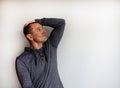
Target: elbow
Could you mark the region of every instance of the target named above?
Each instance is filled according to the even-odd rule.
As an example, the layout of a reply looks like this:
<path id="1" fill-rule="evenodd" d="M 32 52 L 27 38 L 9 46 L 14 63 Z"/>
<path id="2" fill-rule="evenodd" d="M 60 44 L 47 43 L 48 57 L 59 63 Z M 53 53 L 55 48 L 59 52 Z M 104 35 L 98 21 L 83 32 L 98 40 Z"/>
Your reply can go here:
<path id="1" fill-rule="evenodd" d="M 65 19 L 60 19 L 60 23 L 58 24 L 65 26 L 65 22 L 66 24 Z"/>

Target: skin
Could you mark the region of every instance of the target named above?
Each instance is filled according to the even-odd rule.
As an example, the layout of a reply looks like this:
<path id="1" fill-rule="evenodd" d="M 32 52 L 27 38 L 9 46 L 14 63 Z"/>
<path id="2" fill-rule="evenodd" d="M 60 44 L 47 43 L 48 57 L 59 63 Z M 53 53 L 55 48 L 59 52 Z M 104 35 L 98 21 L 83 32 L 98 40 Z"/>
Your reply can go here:
<path id="1" fill-rule="evenodd" d="M 43 28 L 41 24 L 37 23 L 34 23 L 30 25 L 31 30 L 30 33 L 25 36 L 29 39 L 30 45 L 31 48 L 40 49 L 45 41 L 47 40 L 46 30 Z"/>

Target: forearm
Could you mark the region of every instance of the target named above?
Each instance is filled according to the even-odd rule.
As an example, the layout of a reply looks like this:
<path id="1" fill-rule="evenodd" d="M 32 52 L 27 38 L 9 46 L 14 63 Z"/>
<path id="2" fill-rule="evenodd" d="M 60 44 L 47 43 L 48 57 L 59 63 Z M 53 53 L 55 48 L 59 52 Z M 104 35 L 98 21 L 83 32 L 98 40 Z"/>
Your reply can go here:
<path id="1" fill-rule="evenodd" d="M 65 20 L 64 19 L 56 18 L 45 18 L 41 19 L 35 19 L 35 21 L 40 23 L 41 25 L 45 26 L 49 26 L 55 28 L 57 28 L 63 25 L 65 25 Z"/>

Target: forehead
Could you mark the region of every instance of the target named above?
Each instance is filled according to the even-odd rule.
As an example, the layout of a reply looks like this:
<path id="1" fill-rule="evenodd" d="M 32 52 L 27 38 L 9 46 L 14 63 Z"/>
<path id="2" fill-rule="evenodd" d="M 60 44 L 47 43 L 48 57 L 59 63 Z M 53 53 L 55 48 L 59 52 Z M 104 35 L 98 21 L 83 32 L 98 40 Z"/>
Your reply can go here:
<path id="1" fill-rule="evenodd" d="M 33 23 L 31 24 L 30 25 L 30 26 L 32 29 L 37 28 L 41 28 L 43 26 L 41 24 L 37 23 Z"/>

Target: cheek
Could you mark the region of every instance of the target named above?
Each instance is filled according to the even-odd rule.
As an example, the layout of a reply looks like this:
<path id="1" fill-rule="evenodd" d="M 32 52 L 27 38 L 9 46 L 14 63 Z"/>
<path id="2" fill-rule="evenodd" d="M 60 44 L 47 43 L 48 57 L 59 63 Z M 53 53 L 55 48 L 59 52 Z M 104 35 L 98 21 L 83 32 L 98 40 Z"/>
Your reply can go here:
<path id="1" fill-rule="evenodd" d="M 37 40 L 41 40 L 45 38 L 44 37 L 43 34 L 40 33 L 35 36 L 35 37 Z"/>
<path id="2" fill-rule="evenodd" d="M 43 40 L 47 38 L 45 30 L 44 32 L 42 31 L 43 32 L 36 33 L 35 32 L 33 36 L 34 40 Z"/>
<path id="3" fill-rule="evenodd" d="M 41 37 L 42 36 L 37 33 L 34 33 L 33 36 L 34 41 L 35 40 Z"/>

